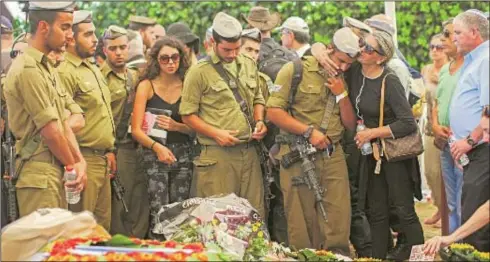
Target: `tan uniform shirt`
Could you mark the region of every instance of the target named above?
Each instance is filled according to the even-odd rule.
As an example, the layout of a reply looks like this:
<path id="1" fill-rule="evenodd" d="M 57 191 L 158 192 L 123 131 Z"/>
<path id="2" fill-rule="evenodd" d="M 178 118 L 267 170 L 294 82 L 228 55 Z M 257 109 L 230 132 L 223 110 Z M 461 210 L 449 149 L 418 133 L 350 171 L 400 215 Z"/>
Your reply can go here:
<path id="1" fill-rule="evenodd" d="M 268 90 L 273 90 L 274 86 L 274 84 L 269 76 L 261 72 L 259 72 L 259 86 L 261 90 L 263 96 L 266 102 L 267 102 L 270 95 L 270 91 Z"/>
<path id="2" fill-rule="evenodd" d="M 331 93 L 330 89 L 325 86 L 326 78 L 320 70 L 320 66 L 318 62 L 314 57 L 308 56 L 303 59 L 303 77 L 301 82 L 298 87 L 296 95 L 292 107 L 292 113 L 294 118 L 307 125 L 312 125 L 319 130 L 324 114 L 327 100 Z M 280 70 L 275 82 L 275 86 L 279 90 L 271 93 L 267 105 L 268 108 L 280 108 L 287 111 L 290 89 L 294 70 L 293 63 L 288 63 Z M 338 142 L 342 138 L 344 127 L 341 122 L 339 105 L 335 104 L 333 112 L 329 119 L 328 126 L 326 133 L 334 143 Z"/>
<path id="3" fill-rule="evenodd" d="M 245 116 L 240 109 L 228 84 L 222 79 L 218 73 L 210 63 L 219 63 L 219 58 L 214 54 L 211 56 L 212 62 L 202 61 L 196 65 L 192 66 L 187 73 L 184 81 L 180 111 L 180 115 L 188 115 L 195 114 L 208 124 L 219 129 L 232 130 L 239 130 L 237 138 L 246 143 L 250 138 L 253 131 Z M 246 102 L 253 115 L 253 106 L 257 104 L 265 104 L 261 91 L 258 85 L 259 81 L 257 66 L 253 60 L 247 56 L 240 55 L 236 58 L 236 62 L 239 72 L 227 72 L 234 76 L 238 73 L 239 82 L 238 86 L 240 94 Z M 198 139 L 201 144 L 206 145 L 218 145 L 212 138 L 198 134 Z M 228 66 L 225 70 L 230 70 Z"/>
<path id="4" fill-rule="evenodd" d="M 85 126 L 76 134 L 80 147 L 87 147 L 99 150 L 105 150 L 113 148 L 115 139 L 115 130 L 114 121 L 111 109 L 111 99 L 110 92 L 105 79 L 99 69 L 88 61 L 79 58 L 70 53 L 66 53 L 65 60 L 59 67 L 60 76 L 64 87 L 74 100 L 85 112 Z"/>
<path id="5" fill-rule="evenodd" d="M 23 54 L 18 57 L 14 60 L 5 80 L 4 93 L 6 101 L 9 119 L 14 120 L 9 123 L 10 128 L 17 140 L 16 149 L 18 154 L 28 140 L 35 135 L 47 124 L 52 121 L 57 121 L 60 130 L 64 130 L 62 122 L 66 120 L 66 115 L 64 111 L 66 108 L 73 114 L 82 113 L 82 109 L 78 106 L 63 88 L 58 75 L 52 65 L 49 61 L 48 57 L 33 47 L 28 47 Z M 43 141 L 33 155 L 35 155 L 49 150 L 46 144 Z"/>
<path id="6" fill-rule="evenodd" d="M 106 79 L 110 91 L 111 97 L 111 107 L 114 119 L 116 130 L 118 130 L 120 124 L 123 116 L 124 111 L 127 106 L 132 107 L 128 109 L 131 113 L 133 109 L 132 108 L 135 96 L 135 89 L 138 82 L 138 71 L 131 69 L 126 69 L 126 73 L 115 73 L 106 61 L 101 68 L 101 72 Z M 133 141 L 130 134 L 126 134 L 122 140 L 116 143 L 125 143 Z M 131 74 L 131 80 L 130 82 L 131 86 L 128 86 L 128 74 Z M 130 117 L 127 124 L 130 125 Z M 127 132 L 127 128 L 125 131 Z"/>

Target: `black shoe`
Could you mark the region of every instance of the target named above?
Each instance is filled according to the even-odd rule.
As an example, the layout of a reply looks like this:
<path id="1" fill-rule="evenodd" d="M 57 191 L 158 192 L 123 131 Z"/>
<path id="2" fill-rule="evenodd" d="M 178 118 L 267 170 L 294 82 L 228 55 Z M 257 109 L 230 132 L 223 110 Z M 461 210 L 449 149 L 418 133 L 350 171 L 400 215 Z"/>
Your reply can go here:
<path id="1" fill-rule="evenodd" d="M 412 247 L 411 245 L 403 244 L 398 244 L 400 245 L 396 245 L 387 255 L 386 258 L 387 260 L 402 261 L 408 260 L 410 257 Z"/>

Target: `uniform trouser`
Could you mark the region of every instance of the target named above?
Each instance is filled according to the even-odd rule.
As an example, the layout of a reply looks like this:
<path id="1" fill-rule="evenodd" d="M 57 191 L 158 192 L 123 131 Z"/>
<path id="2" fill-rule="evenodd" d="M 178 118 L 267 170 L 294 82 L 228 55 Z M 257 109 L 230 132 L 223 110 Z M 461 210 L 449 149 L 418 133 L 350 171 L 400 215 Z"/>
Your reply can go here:
<path id="1" fill-rule="evenodd" d="M 350 236 L 349 238 L 359 257 L 372 257 L 372 244 L 370 228 L 366 215 L 363 210 L 359 207 L 359 170 L 360 166 L 359 164 L 361 152 L 353 142 L 352 145 L 346 145 L 345 148 L 347 157 L 346 159 L 348 170 L 351 201 L 351 217 Z"/>
<path id="2" fill-rule="evenodd" d="M 281 168 L 280 172 L 281 188 L 284 198 L 284 204 L 287 220 L 289 244 L 299 249 L 304 248 L 308 248 L 336 250 L 349 254 L 349 247 L 350 219 L 351 214 L 350 207 L 350 200 L 348 176 L 344 153 L 339 145 L 332 155 L 330 159 L 322 154 L 317 154 L 314 162 L 315 166 L 315 170 L 321 187 L 325 190 L 322 201 L 329 221 L 325 223 L 322 213 L 316 203 L 313 191 L 309 190 L 307 185 L 292 185 L 292 178 L 303 175 L 300 162 L 295 163 L 287 169 Z"/>
<path id="3" fill-rule="evenodd" d="M 86 153 L 82 151 L 83 156 L 87 164 L 87 184 L 81 195 L 81 199 L 79 203 L 73 205 L 69 205 L 70 210 L 77 212 L 86 210 L 93 213 L 98 224 L 105 228 L 108 231 L 110 231 L 111 221 L 111 189 L 108 165 L 105 156 Z"/>
<path id="4" fill-rule="evenodd" d="M 461 226 L 461 198 L 463 183 L 463 172 L 456 166 L 448 145 L 444 149 L 441 154 L 441 165 L 445 188 L 447 205 L 448 205 L 449 214 L 449 235 Z"/>
<path id="5" fill-rule="evenodd" d="M 201 153 L 198 159 L 194 160 L 195 174 L 195 178 L 193 182 L 197 197 L 208 197 L 219 194 L 227 194 L 234 193 L 238 196 L 247 199 L 250 203 L 257 211 L 261 217 L 265 218 L 264 195 L 264 188 L 260 162 L 256 150 L 252 144 L 246 143 L 231 147 L 209 146 L 203 145 L 201 148 Z"/>
<path id="6" fill-rule="evenodd" d="M 20 171 L 16 186 L 16 193 L 18 204 L 20 217 L 26 216 L 40 208 L 67 208 L 66 198 L 62 178 L 63 180 L 63 170 L 60 164 L 33 161 L 26 161 Z"/>
<path id="7" fill-rule="evenodd" d="M 279 168 L 273 168 L 272 173 L 274 176 L 274 183 L 270 184 L 271 189 L 271 193 L 275 196 L 270 202 L 270 207 L 268 221 L 268 227 L 270 235 L 272 240 L 279 243 L 284 243 L 288 246 L 287 227 L 287 222 L 284 210 L 284 198 L 281 191 L 280 187 Z"/>
<path id="8" fill-rule="evenodd" d="M 441 164 L 441 152 L 434 144 L 434 137 L 424 135 L 424 166 L 425 174 L 427 181 L 429 187 L 431 191 L 431 195 L 434 205 L 440 209 L 441 205 L 441 181 L 442 177 Z"/>
<path id="9" fill-rule="evenodd" d="M 163 239 L 161 236 L 155 235 L 152 231 L 157 221 L 157 215 L 162 206 L 177 202 L 183 201 L 189 198 L 192 178 L 192 167 L 190 161 L 190 156 L 186 155 L 183 165 L 177 168 L 172 168 L 168 165 L 159 161 L 156 153 L 149 149 L 143 148 L 143 169 L 147 176 L 147 190 L 149 198 L 149 206 L 150 220 L 148 236 L 153 239 Z M 175 156 L 180 160 L 179 156 Z"/>
<path id="10" fill-rule="evenodd" d="M 149 221 L 149 206 L 146 174 L 141 167 L 141 154 L 138 153 L 136 148 L 127 148 L 119 147 L 117 154 L 117 168 L 120 181 L 125 190 L 124 198 L 129 212 L 125 212 L 122 202 L 116 199 L 113 194 L 112 202 L 111 234 L 121 234 L 129 236 L 133 236 L 139 238 L 145 238 L 148 231 Z"/>
<path id="11" fill-rule="evenodd" d="M 368 173 L 367 192 L 367 216 L 371 228 L 373 252 L 373 258 L 385 259 L 388 250 L 390 238 L 390 214 L 396 221 L 396 231 L 404 235 L 406 245 L 415 245 L 424 243 L 424 238 L 422 228 L 414 207 L 414 189 L 413 182 L 409 168 L 412 159 L 388 163 L 383 161 L 380 174 L 374 174 L 376 162 L 372 156 L 366 156 L 364 160 L 366 169 Z"/>
<path id="12" fill-rule="evenodd" d="M 480 206 L 490 199 L 489 187 L 490 189 L 489 180 L 490 173 L 489 162 L 489 148 L 487 143 L 480 145 L 467 153 L 470 162 L 464 169 L 462 196 L 462 223 L 465 223 L 474 213 Z M 478 251 L 485 252 L 490 252 L 490 225 L 487 224 L 486 226 L 467 237 L 462 241 L 473 245 Z"/>

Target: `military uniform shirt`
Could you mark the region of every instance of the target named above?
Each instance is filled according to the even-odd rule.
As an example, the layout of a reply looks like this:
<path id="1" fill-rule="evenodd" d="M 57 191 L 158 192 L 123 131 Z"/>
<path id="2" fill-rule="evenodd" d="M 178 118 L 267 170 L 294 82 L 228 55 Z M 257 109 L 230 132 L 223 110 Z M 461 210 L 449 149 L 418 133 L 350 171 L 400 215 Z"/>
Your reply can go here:
<path id="1" fill-rule="evenodd" d="M 48 57 L 38 50 L 29 46 L 25 52 L 14 60 L 5 80 L 4 92 L 7 103 L 8 114 L 8 118 L 15 121 L 10 121 L 9 126 L 17 140 L 16 149 L 18 153 L 27 142 L 43 128 L 47 124 L 52 121 L 57 121 L 59 129 L 63 131 L 63 123 L 67 118 L 65 111 L 66 108 L 73 114 L 79 114 L 83 113 L 82 109 L 78 106 L 63 88 L 58 75 L 49 61 Z M 49 150 L 46 144 L 43 141 L 34 154 L 35 155 Z"/>
<path id="2" fill-rule="evenodd" d="M 313 56 L 303 57 L 303 75 L 302 80 L 298 87 L 292 107 L 292 113 L 294 118 L 303 123 L 308 125 L 312 125 L 319 130 L 323 118 L 328 98 L 331 92 L 326 85 L 326 76 L 323 76 L 318 62 Z M 289 95 L 291 88 L 291 82 L 293 77 L 294 67 L 292 61 L 283 67 L 279 72 L 275 82 L 275 86 L 278 90 L 271 93 L 267 105 L 268 108 L 280 108 L 287 111 Z M 339 105 L 336 103 L 333 110 L 333 115 L 330 116 L 326 133 L 334 143 L 339 142 L 343 134 L 344 128 L 341 121 Z"/>
<path id="3" fill-rule="evenodd" d="M 83 60 L 69 53 L 66 53 L 65 60 L 59 67 L 59 73 L 64 87 L 74 100 L 85 112 L 85 125 L 81 130 L 76 133 L 77 138 L 80 147 L 87 147 L 100 150 L 105 150 L 113 148 L 115 139 L 115 128 L 111 108 L 111 97 L 109 89 L 103 76 L 99 69 L 86 60 Z"/>
<path id="4" fill-rule="evenodd" d="M 134 102 L 134 90 L 138 81 L 138 71 L 131 69 L 126 69 L 126 73 L 115 73 L 106 61 L 101 69 L 102 75 L 106 78 L 111 97 L 111 106 L 112 112 L 114 119 L 114 123 L 117 129 L 122 119 L 123 115 L 124 109 L 129 102 Z M 132 77 L 131 90 L 126 90 L 127 86 L 128 76 L 127 74 L 131 74 Z M 132 142 L 131 136 L 126 135 L 123 139 L 123 141 L 117 141 L 117 143 L 123 143 Z M 132 119 L 128 119 L 129 123 Z M 128 100 L 128 95 L 130 96 Z M 132 108 L 130 110 L 132 113 Z"/>
<path id="5" fill-rule="evenodd" d="M 258 73 L 259 77 L 259 86 L 261 90 L 263 96 L 266 102 L 267 102 L 269 97 L 270 91 L 274 89 L 274 84 L 269 76 L 261 72 Z"/>
<path id="6" fill-rule="evenodd" d="M 211 62 L 207 61 L 202 61 L 196 65 L 192 66 L 187 73 L 184 81 L 180 111 L 180 115 L 188 115 L 195 114 L 208 124 L 216 128 L 228 130 L 239 130 L 237 137 L 244 143 L 250 139 L 253 131 L 245 116 L 242 112 L 228 84 L 222 79 L 218 73 L 210 63 L 218 63 L 219 59 L 214 53 L 211 57 Z M 247 56 L 240 55 L 235 59 L 240 72 L 228 72 L 232 75 L 239 74 L 239 92 L 248 105 L 251 114 L 253 115 L 253 106 L 257 104 L 265 104 L 260 88 L 258 88 L 258 71 L 255 62 Z M 198 139 L 201 144 L 206 145 L 217 145 L 214 139 L 198 134 Z"/>

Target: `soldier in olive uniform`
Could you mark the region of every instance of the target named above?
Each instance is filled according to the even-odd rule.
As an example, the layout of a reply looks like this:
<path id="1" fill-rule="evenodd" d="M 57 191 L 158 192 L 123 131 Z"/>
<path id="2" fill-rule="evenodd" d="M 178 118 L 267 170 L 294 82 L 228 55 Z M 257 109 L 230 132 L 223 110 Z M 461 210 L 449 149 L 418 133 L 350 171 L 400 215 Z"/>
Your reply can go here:
<path id="1" fill-rule="evenodd" d="M 73 27 L 74 37 L 68 44 L 64 62 L 59 67 L 59 72 L 64 88 L 77 104 L 84 110 L 86 118 L 86 125 L 75 134 L 80 145 L 80 149 L 87 163 L 88 186 L 81 196 L 82 198 L 79 204 L 69 207 L 74 211 L 88 210 L 94 214 L 99 224 L 103 226 L 106 230 L 110 230 L 111 216 L 111 192 L 109 172 L 116 172 L 116 163 L 114 151 L 115 133 L 114 119 L 112 113 L 110 91 L 102 74 L 97 67 L 89 62 L 88 58 L 92 57 L 95 51 L 97 40 L 90 12 L 82 10 L 74 12 Z"/>
<path id="2" fill-rule="evenodd" d="M 280 172 L 281 190 L 284 196 L 284 205 L 287 219 L 289 244 L 299 248 L 310 248 L 336 250 L 345 254 L 349 255 L 350 202 L 349 195 L 349 185 L 346 162 L 340 142 L 345 126 L 350 129 L 355 129 L 355 114 L 342 84 L 343 79 L 332 77 L 324 71 L 314 57 L 308 56 L 302 58 L 303 73 L 302 78 L 291 105 L 289 105 L 289 98 L 294 67 L 292 63 L 288 63 L 280 70 L 275 83 L 278 88 L 277 92 L 272 92 L 267 104 L 267 117 L 281 129 L 281 133 L 285 135 L 297 135 L 304 136 L 318 150 L 324 149 L 331 145 L 335 146 L 331 156 L 319 152 L 315 156 L 315 170 L 321 188 L 325 190 L 322 203 L 326 209 L 328 223 L 323 219 L 321 211 L 315 209 L 315 200 L 313 192 L 305 185 L 293 185 L 292 179 L 302 175 L 301 162 L 296 162 L 286 170 L 282 165 Z M 332 58 L 345 70 L 350 66 L 359 52 L 358 39 L 349 28 L 337 30 L 334 35 L 332 45 L 333 49 Z M 291 151 L 289 145 L 283 144 L 277 156 L 282 157 Z M 287 110 L 290 106 L 292 115 L 288 114 Z"/>
<path id="3" fill-rule="evenodd" d="M 156 20 L 147 17 L 141 16 L 137 16 L 133 15 L 129 17 L 129 24 L 128 28 L 135 31 L 139 33 L 143 42 L 145 48 L 143 51 L 146 55 L 146 51 L 150 49 L 156 41 L 156 37 L 154 27 L 156 24 Z"/>
<path id="4" fill-rule="evenodd" d="M 32 36 L 28 48 L 14 60 L 6 77 L 4 92 L 8 111 L 8 119 L 16 119 L 8 124 L 17 141 L 16 146 L 17 159 L 16 164 L 18 179 L 16 184 L 19 213 L 21 217 L 27 215 L 40 208 L 67 208 L 64 186 L 76 187 L 80 192 L 86 184 L 86 164 L 79 150 L 75 136 L 67 123 L 67 115 L 64 110 L 70 111 L 72 115 L 82 115 L 82 110 L 65 91 L 62 87 L 58 76 L 47 56 L 52 51 L 58 51 L 65 45 L 68 38 L 72 36 L 73 2 L 30 2 L 28 9 Z M 77 173 L 77 181 L 63 184 L 63 166 L 74 166 Z"/>
<path id="5" fill-rule="evenodd" d="M 184 82 L 180 112 L 183 122 L 195 130 L 198 134 L 198 141 L 202 145 L 200 157 L 194 161 L 196 170 L 195 183 L 197 191 L 197 196 L 206 197 L 222 193 L 233 193 L 248 200 L 261 216 L 265 218 L 264 199 L 264 191 L 259 158 L 251 140 L 260 140 L 265 136 L 267 129 L 264 123 L 264 100 L 258 84 L 258 73 L 256 64 L 249 56 L 239 55 L 242 28 L 240 23 L 234 18 L 220 11 L 215 17 L 213 23 L 214 54 L 209 58 L 190 68 Z M 235 98 L 232 88 L 237 88 L 250 114 L 246 116 Z M 215 68 L 221 66 L 224 72 L 231 81 L 224 80 Z"/>
<path id="6" fill-rule="evenodd" d="M 140 238 L 144 238 L 148 229 L 149 205 L 146 184 L 146 178 L 139 164 L 141 160 L 138 156 L 137 151 L 137 143 L 133 139 L 128 131 L 130 125 L 131 117 L 135 95 L 135 90 L 138 82 L 139 76 L 137 71 L 126 67 L 126 62 L 128 55 L 128 41 L 127 30 L 113 25 L 106 30 L 102 38 L 103 44 L 103 50 L 106 56 L 106 60 L 101 69 L 102 73 L 106 78 L 111 95 L 111 106 L 116 127 L 117 169 L 119 178 L 125 190 L 125 194 L 124 199 L 128 206 L 128 213 L 126 213 L 121 202 L 114 198 L 112 201 L 112 211 L 111 234 L 117 234 L 117 233 Z"/>

